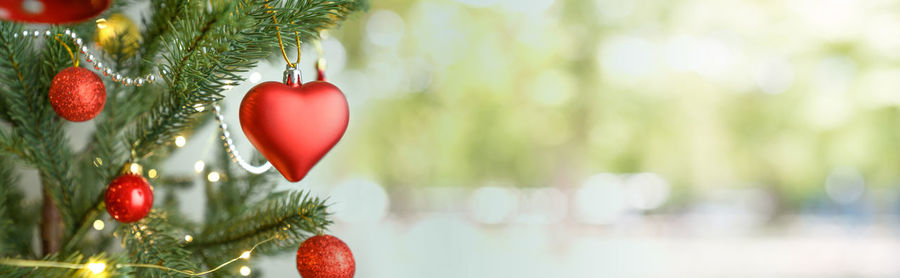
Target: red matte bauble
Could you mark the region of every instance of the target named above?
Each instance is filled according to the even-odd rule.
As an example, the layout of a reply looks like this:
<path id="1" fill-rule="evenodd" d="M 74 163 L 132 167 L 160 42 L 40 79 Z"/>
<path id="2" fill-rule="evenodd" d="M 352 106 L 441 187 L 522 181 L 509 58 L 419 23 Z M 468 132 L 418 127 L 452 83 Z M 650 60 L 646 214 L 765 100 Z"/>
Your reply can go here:
<path id="1" fill-rule="evenodd" d="M 134 174 L 123 174 L 112 181 L 109 185 L 106 192 L 105 199 L 106 208 L 109 214 L 119 222 L 128 223 L 137 221 L 143 218 L 150 212 L 153 202 L 153 192 L 149 183 L 142 176 Z"/>
<path id="2" fill-rule="evenodd" d="M 4 0 L 0 2 L 0 20 L 5 20 L 22 22 L 43 23 L 51 23 L 55 24 L 64 23 L 72 23 L 86 20 L 98 15 L 110 6 L 111 0 Z"/>
<path id="3" fill-rule="evenodd" d="M 49 91 L 49 98 L 51 105 L 58 115 L 70 121 L 78 122 L 90 120 L 97 116 L 102 110 L 105 104 L 107 95 L 106 94 L 105 86 L 100 78 L 93 72 L 87 69 L 78 67 L 69 67 L 61 71 L 54 76 Z"/>
<path id="4" fill-rule="evenodd" d="M 264 82 L 252 88 L 242 100 L 239 113 L 241 127 L 249 140 L 266 159 L 289 181 L 294 182 L 301 180 L 316 163 L 341 139 L 347 128 L 349 117 L 349 108 L 343 93 L 335 86 L 325 81 L 314 81 L 301 85 L 294 84 L 290 85 L 277 82 Z"/>
<path id="5" fill-rule="evenodd" d="M 355 272 L 355 262 L 351 251 L 347 245 L 338 238 L 328 235 L 318 235 L 309 238 L 302 243 L 298 249 L 296 258 L 298 271 L 303 278 L 350 278 L 354 276 Z"/>

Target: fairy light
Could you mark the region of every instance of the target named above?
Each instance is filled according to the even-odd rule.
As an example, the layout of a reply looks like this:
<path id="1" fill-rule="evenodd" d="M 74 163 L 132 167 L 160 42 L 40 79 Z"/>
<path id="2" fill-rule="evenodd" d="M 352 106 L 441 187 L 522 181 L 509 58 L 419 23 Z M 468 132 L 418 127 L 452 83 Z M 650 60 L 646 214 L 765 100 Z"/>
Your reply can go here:
<path id="1" fill-rule="evenodd" d="M 260 81 L 262 77 L 260 73 L 258 72 L 253 72 L 249 77 L 249 81 L 252 83 L 256 83 Z"/>
<path id="2" fill-rule="evenodd" d="M 198 112 L 203 112 L 205 110 L 205 106 L 203 104 L 199 103 L 193 105 L 194 109 Z"/>
<path id="3" fill-rule="evenodd" d="M 212 182 L 216 182 L 220 180 L 220 175 L 218 172 L 214 171 L 212 172 L 210 172 L 207 176 L 208 181 Z"/>
<path id="4" fill-rule="evenodd" d="M 105 222 L 99 219 L 98 219 L 93 222 L 93 227 L 94 229 L 99 231 L 104 229 L 105 227 Z"/>
<path id="5" fill-rule="evenodd" d="M 193 241 L 193 237 L 190 235 L 185 235 L 184 238 L 185 243 L 189 243 Z"/>
<path id="6" fill-rule="evenodd" d="M 150 169 L 148 172 L 148 176 L 150 179 L 154 179 L 158 177 L 158 171 L 155 169 Z"/>
<path id="7" fill-rule="evenodd" d="M 247 266 L 242 266 L 239 270 L 240 274 L 243 276 L 249 276 L 251 273 L 251 269 Z"/>
<path id="8" fill-rule="evenodd" d="M 130 163 L 129 169 L 131 173 L 139 173 L 141 170 L 141 166 L 139 164 L 133 163 L 131 165 Z"/>
<path id="9" fill-rule="evenodd" d="M 98 274 L 102 272 L 106 269 L 106 264 L 101 262 L 97 262 L 95 263 L 88 263 L 86 267 L 94 274 Z"/>
<path id="10" fill-rule="evenodd" d="M 96 27 L 99 29 L 104 29 L 108 27 L 108 24 L 106 19 L 105 18 L 101 18 L 96 20 Z"/>
<path id="11" fill-rule="evenodd" d="M 186 143 L 186 138 L 183 136 L 180 135 L 175 137 L 175 145 L 180 148 L 180 147 L 184 147 Z"/>
<path id="12" fill-rule="evenodd" d="M 199 173 L 203 171 L 205 167 L 205 165 L 204 161 L 200 160 L 199 160 L 194 163 L 194 169 L 196 173 Z"/>
<path id="13" fill-rule="evenodd" d="M 19 267 L 35 268 L 36 267 L 61 268 L 74 269 L 87 269 L 95 275 L 103 272 L 107 269 L 107 265 L 103 262 L 93 261 L 83 264 L 51 261 L 33 260 L 18 259 L 12 258 L 0 258 L 0 264 Z M 254 244 L 249 250 L 245 251 L 238 257 L 229 260 L 211 269 L 201 272 L 197 272 L 190 270 L 181 270 L 167 267 L 157 264 L 127 263 L 121 263 L 112 265 L 113 269 L 123 268 L 127 267 L 134 268 L 149 268 L 170 271 L 193 277 L 204 276 L 219 270 L 241 259 L 249 259 L 251 253 L 261 245 L 273 240 L 277 239 L 277 237 L 272 237 Z M 249 267 L 243 266 L 239 272 L 244 276 L 248 276 L 251 271 Z M 246 268 L 246 275 L 244 269 L 244 268 Z"/>

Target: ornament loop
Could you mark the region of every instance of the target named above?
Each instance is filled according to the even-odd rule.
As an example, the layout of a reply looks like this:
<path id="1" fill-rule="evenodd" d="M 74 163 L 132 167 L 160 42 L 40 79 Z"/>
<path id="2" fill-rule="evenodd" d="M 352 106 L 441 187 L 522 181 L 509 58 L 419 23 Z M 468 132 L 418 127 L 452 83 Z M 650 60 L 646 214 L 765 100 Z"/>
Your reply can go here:
<path id="1" fill-rule="evenodd" d="M 52 37 L 63 46 L 64 46 L 70 56 L 72 60 L 73 64 L 74 67 L 78 67 L 79 63 L 78 54 L 78 52 L 73 52 L 70 47 L 66 43 L 59 39 L 59 37 L 63 37 L 63 35 L 59 34 L 55 35 L 57 36 Z"/>
<path id="2" fill-rule="evenodd" d="M 298 32 L 294 32 L 295 34 L 298 54 L 296 62 L 293 65 L 290 61 L 287 56 L 280 32 L 280 28 L 278 27 L 278 23 L 277 19 L 275 15 L 276 11 L 270 10 L 266 13 L 272 13 L 272 19 L 275 25 L 277 39 L 279 44 L 280 49 L 284 59 L 288 65 L 292 67 L 295 66 L 299 66 L 301 55 L 302 54 L 300 45 L 301 43 Z M 268 9 L 273 8 L 267 4 L 264 5 Z"/>
<path id="3" fill-rule="evenodd" d="M 284 70 L 283 81 L 284 83 L 293 87 L 297 87 L 301 85 L 302 78 L 302 74 L 298 67 L 293 66 L 288 64 L 285 71 Z"/>

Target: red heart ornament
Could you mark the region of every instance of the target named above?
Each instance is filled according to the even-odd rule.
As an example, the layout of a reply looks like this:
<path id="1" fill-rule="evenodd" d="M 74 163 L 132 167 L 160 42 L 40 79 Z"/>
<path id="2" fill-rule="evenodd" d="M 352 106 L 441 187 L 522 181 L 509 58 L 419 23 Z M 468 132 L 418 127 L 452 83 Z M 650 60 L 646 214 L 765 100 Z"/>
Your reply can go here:
<path id="1" fill-rule="evenodd" d="M 313 81 L 302 85 L 296 84 L 287 84 L 269 81 L 256 85 L 243 97 L 239 113 L 241 127 L 249 140 L 257 149 L 288 181 L 295 182 L 301 180 L 316 163 L 341 139 L 347 128 L 349 117 L 349 108 L 345 97 L 339 89 L 330 83 L 322 81 Z"/>

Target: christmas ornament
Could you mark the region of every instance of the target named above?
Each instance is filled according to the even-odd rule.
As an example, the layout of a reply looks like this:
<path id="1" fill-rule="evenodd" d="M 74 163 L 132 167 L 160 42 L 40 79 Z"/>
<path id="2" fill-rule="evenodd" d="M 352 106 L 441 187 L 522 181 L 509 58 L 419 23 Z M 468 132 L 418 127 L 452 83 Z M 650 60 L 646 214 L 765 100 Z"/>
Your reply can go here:
<path id="1" fill-rule="evenodd" d="M 303 278 L 350 278 L 354 276 L 355 270 L 355 262 L 351 251 L 347 245 L 339 239 L 333 236 L 327 235 L 318 235 L 309 238 L 302 243 L 298 249 L 297 254 L 297 267 L 298 271 Z"/>
<path id="2" fill-rule="evenodd" d="M 133 163 L 126 164 L 122 174 L 111 182 L 108 187 L 105 196 L 105 202 L 108 213 L 116 220 L 125 223 L 129 223 L 137 221 L 143 218 L 150 212 L 153 202 L 153 191 L 147 180 L 141 176 L 141 169 L 140 165 Z"/>
<path id="3" fill-rule="evenodd" d="M 316 81 L 327 81 L 325 74 L 326 65 L 326 60 L 324 56 L 324 51 L 322 46 L 320 42 L 328 38 L 328 34 L 326 30 L 322 30 L 319 34 L 321 39 L 314 41 L 314 46 L 316 51 L 319 58 L 316 60 L 315 67 L 317 72 L 317 76 Z"/>
<path id="4" fill-rule="evenodd" d="M 289 64 L 284 76 L 284 83 L 270 81 L 259 84 L 252 88 L 242 100 L 239 113 L 241 127 L 249 140 L 266 159 L 289 181 L 294 182 L 301 180 L 316 163 L 339 141 L 345 132 L 348 124 L 349 110 L 347 102 L 341 91 L 329 82 L 315 81 L 301 85 L 300 71 Z"/>
<path id="5" fill-rule="evenodd" d="M 98 15 L 109 7 L 111 0 L 5 0 L 0 2 L 0 20 L 4 20 L 24 22 L 61 24 L 62 23 L 72 23 L 86 20 Z"/>
<path id="6" fill-rule="evenodd" d="M 326 77 L 325 76 L 325 60 L 320 58 L 316 63 L 317 75 L 316 81 L 327 81 Z"/>
<path id="7" fill-rule="evenodd" d="M 101 19 L 97 21 L 94 41 L 109 53 L 120 53 L 126 58 L 133 56 L 139 47 L 140 33 L 137 25 L 132 20 L 125 16 L 119 13 L 110 15 L 107 19 Z"/>
<path id="8" fill-rule="evenodd" d="M 75 66 L 64 69 L 54 76 L 49 91 L 49 98 L 51 105 L 58 115 L 68 120 L 77 122 L 86 121 L 92 119 L 102 111 L 107 97 L 105 87 L 102 81 L 96 74 L 89 70 Z"/>

